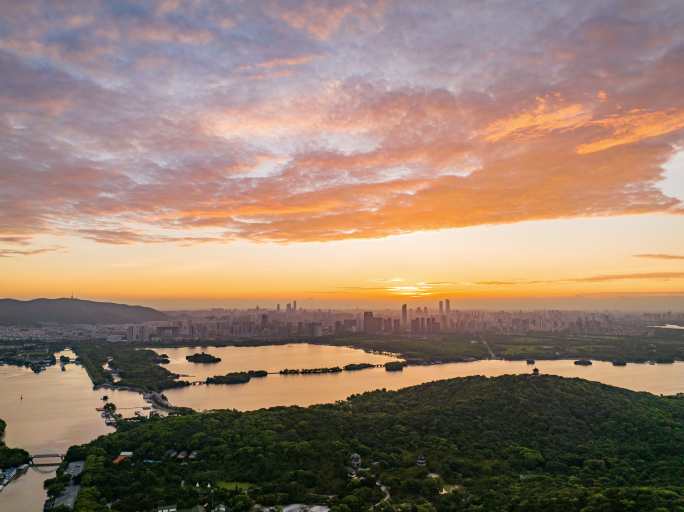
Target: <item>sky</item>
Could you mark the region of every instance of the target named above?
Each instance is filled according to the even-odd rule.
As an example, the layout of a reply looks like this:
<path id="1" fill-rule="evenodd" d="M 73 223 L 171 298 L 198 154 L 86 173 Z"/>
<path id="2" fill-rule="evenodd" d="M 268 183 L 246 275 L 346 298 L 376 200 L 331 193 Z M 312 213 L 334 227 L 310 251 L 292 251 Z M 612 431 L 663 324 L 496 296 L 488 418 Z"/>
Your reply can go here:
<path id="1" fill-rule="evenodd" d="M 570 1 L 255 0 L 249 1 L 39 1 L 0 2 L 0 296 L 22 298 L 76 296 L 178 308 L 271 304 L 293 300 L 310 307 L 392 306 L 449 299 L 459 308 L 684 309 L 684 5 L 680 0 Z"/>

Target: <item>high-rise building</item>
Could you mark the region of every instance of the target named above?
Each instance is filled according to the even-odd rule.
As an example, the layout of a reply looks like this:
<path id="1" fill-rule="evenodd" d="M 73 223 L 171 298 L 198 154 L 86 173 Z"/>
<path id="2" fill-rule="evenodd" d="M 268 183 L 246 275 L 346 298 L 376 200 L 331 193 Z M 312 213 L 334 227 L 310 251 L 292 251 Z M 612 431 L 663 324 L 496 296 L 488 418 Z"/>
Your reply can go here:
<path id="1" fill-rule="evenodd" d="M 374 317 L 373 312 L 364 312 L 364 323 L 363 328 L 364 332 L 370 334 L 374 334 L 382 331 L 384 322 L 383 323 L 383 318 L 378 317 Z"/>
<path id="2" fill-rule="evenodd" d="M 279 314 L 280 310 L 280 304 L 277 304 L 276 309 L 276 310 Z"/>
<path id="3" fill-rule="evenodd" d="M 408 317 L 407 304 L 403 304 L 402 307 L 401 317 L 402 323 L 402 327 L 406 327 L 408 323 Z"/>
<path id="4" fill-rule="evenodd" d="M 373 313 L 368 311 L 365 311 L 363 317 L 363 328 L 365 332 L 369 332 L 370 329 L 372 329 L 373 319 Z"/>
<path id="5" fill-rule="evenodd" d="M 297 310 L 297 302 L 295 299 L 293 302 L 293 311 L 296 312 Z"/>
<path id="6" fill-rule="evenodd" d="M 445 299 L 445 311 L 448 316 L 450 313 L 450 301 L 449 299 Z"/>
<path id="7" fill-rule="evenodd" d="M 444 305 L 443 301 L 439 301 L 439 314 L 442 315 L 443 315 L 444 311 Z"/>

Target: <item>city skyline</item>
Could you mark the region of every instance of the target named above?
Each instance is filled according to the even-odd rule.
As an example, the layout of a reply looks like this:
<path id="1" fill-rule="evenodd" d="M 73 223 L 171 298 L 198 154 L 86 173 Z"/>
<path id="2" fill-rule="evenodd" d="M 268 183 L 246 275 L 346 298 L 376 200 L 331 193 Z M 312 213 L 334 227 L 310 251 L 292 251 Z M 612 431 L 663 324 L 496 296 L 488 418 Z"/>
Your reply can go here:
<path id="1" fill-rule="evenodd" d="M 684 13 L 679 2 L 638 3 L 619 0 L 575 6 L 565 2 L 485 3 L 435 1 L 426 6 L 401 0 L 256 2 L 228 4 L 161 0 L 142 4 L 125 2 L 3 3 L 0 10 L 0 296 L 22 299 L 69 296 L 143 304 L 168 309 L 259 304 L 294 296 L 313 307 L 376 307 L 451 298 L 453 308 L 684 309 L 684 99 L 680 93 L 684 56 Z"/>

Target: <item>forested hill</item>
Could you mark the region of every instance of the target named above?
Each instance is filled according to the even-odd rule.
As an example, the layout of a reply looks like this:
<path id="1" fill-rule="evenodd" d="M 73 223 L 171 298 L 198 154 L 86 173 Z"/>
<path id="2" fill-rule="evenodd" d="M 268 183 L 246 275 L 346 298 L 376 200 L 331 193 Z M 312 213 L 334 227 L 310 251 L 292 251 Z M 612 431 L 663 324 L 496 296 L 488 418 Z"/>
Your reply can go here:
<path id="1" fill-rule="evenodd" d="M 402 504 L 415 504 L 420 511 L 600 512 L 684 510 L 684 400 L 638 393 L 578 379 L 528 375 L 492 378 L 472 377 L 435 382 L 394 392 L 378 391 L 355 396 L 344 402 L 307 408 L 285 407 L 250 412 L 222 411 L 147 421 L 140 425 L 126 425 L 118 432 L 69 451 L 70 461 L 87 457 L 87 469 L 82 481 L 81 510 L 105 510 L 104 503 L 111 503 L 114 511 L 150 510 L 164 502 L 188 506 L 212 500 L 228 501 L 232 511 L 246 511 L 252 503 L 271 505 L 303 502 L 332 504 L 335 512 L 360 512 L 386 497 L 381 486 L 387 487 L 390 497 L 374 510 L 402 508 Z M 362 456 L 357 479 L 348 476 L 352 453 Z M 122 451 L 134 451 L 132 459 L 114 465 L 112 461 Z M 248 489 L 236 496 L 227 490 Z M 197 452 L 192 459 L 175 456 Z"/>
<path id="2" fill-rule="evenodd" d="M 0 299 L 0 324 L 9 325 L 13 324 L 28 325 L 43 323 L 78 324 L 91 324 L 100 323 L 105 324 L 132 323 L 167 319 L 165 314 L 149 307 L 63 298 L 64 299 L 38 299 L 26 301 L 22 301 L 11 299 Z"/>

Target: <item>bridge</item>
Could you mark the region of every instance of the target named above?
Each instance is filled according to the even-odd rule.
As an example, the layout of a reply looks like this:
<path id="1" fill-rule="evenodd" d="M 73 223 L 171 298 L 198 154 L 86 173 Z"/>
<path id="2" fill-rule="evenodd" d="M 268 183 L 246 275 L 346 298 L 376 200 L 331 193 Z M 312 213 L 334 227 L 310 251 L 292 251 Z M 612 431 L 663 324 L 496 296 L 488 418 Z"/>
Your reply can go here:
<path id="1" fill-rule="evenodd" d="M 44 466 L 59 466 L 64 459 L 65 455 L 58 453 L 40 453 L 38 454 L 34 454 L 30 456 L 30 461 L 31 465 L 35 467 Z M 53 459 L 46 461 L 41 459 Z M 36 459 L 40 459 L 37 463 Z"/>

